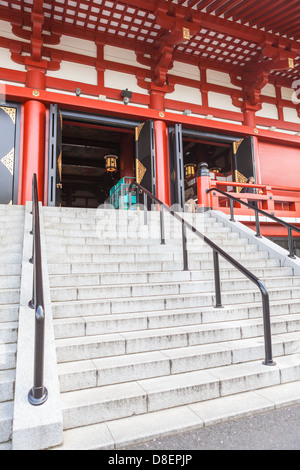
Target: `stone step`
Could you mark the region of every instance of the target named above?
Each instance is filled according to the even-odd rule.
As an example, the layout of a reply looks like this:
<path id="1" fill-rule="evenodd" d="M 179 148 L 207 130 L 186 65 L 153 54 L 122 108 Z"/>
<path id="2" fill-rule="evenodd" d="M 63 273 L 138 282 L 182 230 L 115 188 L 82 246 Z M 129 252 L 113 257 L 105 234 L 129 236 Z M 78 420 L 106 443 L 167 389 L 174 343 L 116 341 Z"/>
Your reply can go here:
<path id="1" fill-rule="evenodd" d="M 11 275 L 3 274 L 1 270 L 0 271 L 0 289 L 15 288 L 19 288 L 20 286 L 20 275 Z"/>
<path id="2" fill-rule="evenodd" d="M 54 284 L 51 288 L 51 302 L 64 301 L 89 300 L 93 299 L 120 298 L 150 297 L 178 295 L 214 293 L 214 280 L 208 281 L 167 282 L 161 283 L 149 282 L 137 284 L 133 282 L 132 284 L 112 284 L 100 285 L 100 276 L 96 274 L 92 275 L 79 275 L 67 276 L 59 275 L 52 279 Z M 271 295 L 275 295 L 274 289 L 277 287 L 281 289 L 290 287 L 291 290 L 288 298 L 295 298 L 300 297 L 300 277 L 276 277 L 263 280 Z M 229 292 L 238 294 L 253 288 L 254 283 L 247 279 L 240 279 L 237 287 L 236 280 L 221 280 L 221 290 L 223 294 Z M 84 282 L 88 283 L 85 286 Z"/>
<path id="3" fill-rule="evenodd" d="M 273 411 L 279 408 L 300 404 L 300 381 L 295 381 L 291 383 L 285 383 L 271 387 L 266 387 L 257 391 L 245 392 L 223 397 L 168 409 L 117 419 L 104 423 L 94 424 L 68 430 L 64 432 L 63 444 L 52 450 L 112 450 L 121 449 L 174 434 L 196 430 L 226 421 L 252 416 L 269 411 Z"/>
<path id="4" fill-rule="evenodd" d="M 115 243 L 117 244 L 87 245 L 79 245 L 75 244 L 71 245 L 48 245 L 47 250 L 48 255 L 55 253 L 56 255 L 67 254 L 91 254 L 95 255 L 103 254 L 142 253 L 159 253 L 163 252 L 178 253 L 182 253 L 182 248 L 181 244 L 176 245 L 166 244 L 168 245 L 152 244 L 129 244 Z M 256 257 L 268 257 L 268 253 L 259 250 L 258 246 L 254 245 L 234 245 L 227 247 L 226 251 L 234 257 L 239 258 L 244 257 L 250 254 Z M 191 256 L 201 255 L 205 260 L 204 256 L 212 256 L 212 249 L 208 246 L 190 246 L 188 250 Z"/>
<path id="5" fill-rule="evenodd" d="M 0 307 L 0 323 L 5 322 L 14 322 L 18 320 L 19 305 L 18 303 L 16 304 L 1 304 Z"/>
<path id="6" fill-rule="evenodd" d="M 15 289 L 11 288 L 13 289 L 0 289 L 0 304 L 18 304 L 19 302 L 20 293 L 19 289 Z"/>
<path id="7" fill-rule="evenodd" d="M 236 364 L 204 370 L 173 375 L 140 380 L 132 382 L 93 388 L 77 391 L 66 392 L 61 394 L 62 411 L 65 430 L 88 425 L 105 422 L 126 417 L 194 403 L 213 399 L 248 391 L 261 389 L 281 384 L 286 376 L 295 381 L 299 379 L 300 370 L 291 357 L 278 358 L 277 366 L 271 367 L 264 366 L 260 361 L 255 361 L 244 364 Z"/>
<path id="8" fill-rule="evenodd" d="M 4 403 L 0 403 L 0 443 L 4 443 L 8 442 L 11 438 L 12 431 L 13 411 L 13 401 L 9 401 Z"/>
<path id="9" fill-rule="evenodd" d="M 18 263 L 9 263 L 3 264 L 5 263 L 0 263 L 0 275 L 3 276 L 20 276 L 21 274 L 21 265 Z"/>
<path id="10" fill-rule="evenodd" d="M 170 311 L 144 312 L 133 314 L 110 314 L 110 315 L 98 313 L 98 315 L 91 309 L 90 315 L 86 315 L 84 311 L 78 312 L 78 316 L 66 316 L 63 307 L 59 310 L 60 316 L 55 317 L 54 324 L 54 329 L 56 338 L 76 337 L 80 336 L 140 330 L 150 330 L 160 328 L 170 328 L 178 326 L 182 326 L 208 324 L 212 323 L 251 319 L 255 318 L 259 323 L 262 319 L 261 305 L 255 304 L 249 306 L 232 306 L 221 309 L 216 309 L 212 306 L 205 309 L 196 308 L 190 309 L 179 309 L 175 311 Z M 271 303 L 270 308 L 271 317 L 275 323 L 278 317 L 280 322 L 285 321 L 292 322 L 290 326 L 286 326 L 287 331 L 298 328 L 300 307 L 300 301 L 293 304 L 294 313 L 288 313 L 291 311 L 289 305 L 282 303 Z"/>
<path id="11" fill-rule="evenodd" d="M 93 272 L 109 272 L 110 268 L 112 272 L 124 272 L 123 263 L 125 262 L 127 266 L 133 262 L 136 266 L 136 270 L 141 271 L 143 266 L 146 273 L 149 271 L 149 262 L 151 262 L 151 266 L 155 266 L 155 272 L 162 270 L 161 262 L 166 262 L 171 266 L 171 262 L 173 267 L 172 271 L 182 271 L 183 266 L 181 253 L 162 253 L 158 254 L 154 253 L 125 253 L 123 254 L 102 254 L 100 258 L 99 255 L 83 255 L 79 254 L 75 255 L 60 255 L 58 259 L 54 254 L 48 254 L 47 258 L 48 262 L 48 269 L 50 274 L 86 273 Z M 249 260 L 242 260 L 243 266 L 249 269 L 262 268 L 276 268 L 280 269 L 280 259 L 261 258 L 253 260 Z M 212 255 L 209 259 L 206 255 L 205 260 L 196 261 L 189 259 L 189 269 L 191 269 L 191 265 L 196 265 L 196 269 L 212 269 Z M 221 258 L 219 258 L 220 270 L 237 270 L 229 263 Z"/>
<path id="12" fill-rule="evenodd" d="M 2 322 L 4 323 L 0 323 L 0 344 L 3 343 L 13 343 L 17 341 L 18 326 L 18 322 Z"/>
<path id="13" fill-rule="evenodd" d="M 70 290 L 65 288 L 66 293 L 64 297 L 63 291 L 57 293 L 66 299 L 62 301 L 53 302 L 52 309 L 56 317 L 68 317 L 72 311 L 74 316 L 82 315 L 105 314 L 115 314 L 167 310 L 174 309 L 208 307 L 215 305 L 215 295 L 212 293 L 201 293 L 185 295 L 174 295 L 162 296 L 156 295 L 152 297 L 128 297 L 122 299 L 118 296 L 108 299 L 86 299 L 67 301 L 66 297 L 77 297 L 76 289 Z M 257 302 L 260 307 L 262 301 L 259 289 L 246 291 L 224 292 L 222 294 L 222 302 L 224 306 L 241 305 Z M 284 300 L 290 302 L 300 299 L 300 289 L 278 288 L 273 289 L 268 289 L 270 300 L 272 302 Z M 80 293 L 84 298 L 84 292 Z M 86 293 L 86 297 L 91 296 Z"/>
<path id="14" fill-rule="evenodd" d="M 7 344 L 0 344 L 0 370 L 4 371 L 5 370 L 14 369 L 16 366 L 16 358 L 17 348 L 16 343 L 11 343 Z"/>
<path id="15" fill-rule="evenodd" d="M 57 359 L 59 363 L 114 356 L 152 351 L 158 351 L 166 349 L 181 348 L 194 345 L 201 345 L 250 338 L 263 337 L 263 319 L 244 319 L 246 320 L 229 321 L 221 323 L 210 323 L 199 325 L 185 325 L 168 328 L 162 328 L 121 332 L 108 334 L 97 333 L 95 322 L 77 323 L 77 336 L 57 339 Z M 288 328 L 287 324 L 288 318 L 272 318 L 273 334 L 285 334 Z M 299 323 L 299 318 L 292 317 L 290 329 L 294 328 L 297 336 L 293 337 L 293 331 L 289 331 L 289 340 L 292 338 L 300 348 Z"/>
<path id="16" fill-rule="evenodd" d="M 178 288 L 178 292 L 186 292 L 185 287 L 187 281 L 192 292 L 198 289 L 196 282 L 214 281 L 214 270 L 200 270 L 198 271 L 180 271 L 132 273 L 133 272 L 125 273 L 85 273 L 59 274 L 49 275 L 50 287 L 69 287 L 92 286 L 104 286 L 127 285 L 134 286 L 138 284 L 153 284 L 158 283 L 168 285 L 172 285 L 177 282 L 182 284 Z M 272 287 L 277 285 L 281 287 L 288 286 L 300 286 L 300 276 L 292 276 L 289 268 L 280 268 L 275 273 L 273 269 L 265 270 L 256 270 L 260 275 L 260 279 L 268 286 Z M 240 288 L 243 288 L 244 282 L 250 283 L 240 272 L 235 269 L 228 271 L 221 271 L 221 283 L 222 289 L 235 289 L 237 281 L 242 283 Z M 205 290 L 212 291 L 212 285 L 206 283 L 204 286 Z M 0 286 L 1 284 L 1 275 L 0 277 Z M 265 278 L 264 274 L 268 274 Z M 201 292 L 202 288 L 198 290 Z"/>
<path id="17" fill-rule="evenodd" d="M 13 400 L 14 396 L 14 389 L 15 375 L 15 371 L 16 370 L 12 369 L 11 370 L 7 370 L 1 371 L 0 369 L 0 403 L 9 401 Z"/>
<path id="18" fill-rule="evenodd" d="M 61 393 L 64 392 L 134 381 L 144 379 L 177 374 L 241 363 L 256 360 L 264 360 L 264 343 L 262 338 L 248 338 L 208 344 L 194 345 L 172 349 L 162 349 L 158 351 L 141 352 L 129 353 L 125 355 L 61 363 L 58 366 Z M 283 355 L 286 347 L 288 352 L 292 349 L 288 347 L 290 341 L 288 334 L 278 334 L 273 336 L 273 354 L 275 358 Z M 276 330 L 280 331 L 277 325 Z M 299 346 L 300 338 L 297 343 Z"/>

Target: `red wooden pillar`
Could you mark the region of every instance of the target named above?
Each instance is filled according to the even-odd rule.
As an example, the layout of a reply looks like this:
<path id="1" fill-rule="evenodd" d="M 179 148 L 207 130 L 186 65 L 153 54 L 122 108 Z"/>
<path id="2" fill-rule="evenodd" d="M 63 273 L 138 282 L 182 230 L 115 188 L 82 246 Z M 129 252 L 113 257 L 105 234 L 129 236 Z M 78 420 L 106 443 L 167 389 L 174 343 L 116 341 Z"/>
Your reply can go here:
<path id="1" fill-rule="evenodd" d="M 162 202 L 169 206 L 171 205 L 169 173 L 168 142 L 168 135 L 166 123 L 160 120 L 154 121 L 155 139 L 156 165 L 156 195 Z M 150 91 L 150 107 L 161 112 L 163 115 L 164 111 L 164 99 L 166 90 L 152 84 Z"/>
<path id="2" fill-rule="evenodd" d="M 44 189 L 45 150 L 45 131 L 46 109 L 44 104 L 36 100 L 31 100 L 26 102 L 24 108 L 24 133 L 23 156 L 22 190 L 21 204 L 24 205 L 28 201 L 32 201 L 32 177 L 35 172 L 37 175 L 37 181 L 38 185 L 39 199 L 43 201 Z"/>

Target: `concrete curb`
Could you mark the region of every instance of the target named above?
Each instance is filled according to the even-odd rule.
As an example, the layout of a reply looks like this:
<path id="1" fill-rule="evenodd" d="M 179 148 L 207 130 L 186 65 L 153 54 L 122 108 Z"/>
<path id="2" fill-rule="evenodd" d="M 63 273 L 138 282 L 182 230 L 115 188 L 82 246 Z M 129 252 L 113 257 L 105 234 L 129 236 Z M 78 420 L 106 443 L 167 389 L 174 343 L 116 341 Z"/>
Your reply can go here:
<path id="1" fill-rule="evenodd" d="M 49 394 L 47 402 L 40 406 L 32 406 L 28 401 L 28 393 L 33 385 L 34 328 L 34 311 L 28 307 L 28 302 L 32 296 L 33 266 L 28 262 L 32 254 L 32 237 L 30 233 L 32 226 L 31 203 L 27 203 L 25 210 L 24 239 L 22 263 L 19 321 L 18 350 L 22 352 L 17 358 L 13 428 L 12 437 L 12 450 L 42 450 L 62 443 L 62 432 L 63 428 L 58 377 L 52 313 L 51 308 L 49 282 L 42 216 L 41 211 L 41 232 L 42 254 L 44 289 L 45 313 L 46 320 L 45 325 L 45 363 L 44 382 Z"/>

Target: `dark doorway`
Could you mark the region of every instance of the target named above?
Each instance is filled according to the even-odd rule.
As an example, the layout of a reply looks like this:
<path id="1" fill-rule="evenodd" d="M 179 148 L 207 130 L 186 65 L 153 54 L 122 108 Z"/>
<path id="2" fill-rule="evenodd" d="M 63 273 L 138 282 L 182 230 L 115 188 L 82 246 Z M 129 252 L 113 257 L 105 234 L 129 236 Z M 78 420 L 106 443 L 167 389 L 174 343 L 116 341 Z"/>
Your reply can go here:
<path id="1" fill-rule="evenodd" d="M 126 137 L 127 145 L 131 143 L 131 149 L 126 149 L 132 161 L 132 172 L 134 164 L 134 132 L 131 130 L 115 129 L 107 127 L 81 123 L 67 122 L 63 122 L 62 139 L 62 173 L 61 206 L 95 208 L 102 204 L 109 199 L 110 191 L 115 184 L 124 176 L 132 176 L 123 174 L 122 148 L 124 145 L 124 137 Z M 116 171 L 108 171 L 106 167 L 107 159 L 104 158 L 108 155 L 112 155 L 117 157 L 116 164 Z"/>
<path id="2" fill-rule="evenodd" d="M 196 181 L 198 165 L 202 162 L 206 162 L 210 171 L 211 178 L 226 181 L 233 181 L 234 179 L 232 163 L 232 145 L 225 143 L 207 142 L 199 140 L 184 138 L 183 141 L 183 158 L 184 168 L 185 190 L 185 199 L 196 197 L 197 193 L 197 181 Z"/>

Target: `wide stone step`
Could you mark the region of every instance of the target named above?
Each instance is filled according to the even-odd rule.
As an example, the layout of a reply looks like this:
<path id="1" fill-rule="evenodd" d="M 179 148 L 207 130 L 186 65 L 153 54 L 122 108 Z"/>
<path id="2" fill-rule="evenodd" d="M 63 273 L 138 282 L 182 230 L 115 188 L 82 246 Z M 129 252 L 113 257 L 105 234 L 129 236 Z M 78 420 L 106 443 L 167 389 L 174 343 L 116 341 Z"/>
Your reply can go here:
<path id="1" fill-rule="evenodd" d="M 19 322 L 3 322 L 5 323 L 0 323 L 0 343 L 13 343 L 17 341 L 18 323 Z"/>
<path id="2" fill-rule="evenodd" d="M 172 349 L 162 349 L 158 351 L 131 353 L 124 355 L 72 362 L 60 363 L 58 369 L 61 392 L 71 391 L 139 380 L 147 378 L 171 375 L 224 366 L 256 360 L 264 360 L 264 343 L 262 338 L 249 338 L 202 345 L 195 345 Z M 283 356 L 285 348 L 290 351 L 292 349 L 285 346 L 289 344 L 289 336 L 284 334 L 274 336 L 273 343 L 273 357 Z"/>
<path id="3" fill-rule="evenodd" d="M 1 304 L 0 307 L 0 323 L 5 322 L 14 322 L 18 320 L 19 307 L 18 303 L 16 304 Z"/>
<path id="4" fill-rule="evenodd" d="M 147 284 L 159 283 L 168 286 L 178 282 L 182 288 L 179 288 L 180 293 L 185 291 L 186 287 L 185 283 L 188 282 L 191 290 L 199 290 L 196 283 L 207 281 L 214 281 L 214 270 L 200 270 L 196 271 L 140 272 L 136 273 L 131 272 L 125 273 L 101 273 L 101 271 L 90 273 L 83 273 L 61 274 L 50 275 L 50 287 L 57 287 L 104 286 L 126 285 L 134 286 L 138 284 Z M 292 268 L 280 268 L 275 273 L 273 269 L 265 270 L 256 270 L 255 272 L 266 285 L 272 287 L 277 285 L 282 287 L 287 286 L 300 286 L 300 276 L 294 277 L 291 274 Z M 223 289 L 233 289 L 242 287 L 244 282 L 248 282 L 239 271 L 235 269 L 225 271 L 221 271 L 220 276 L 222 280 L 221 284 Z M 204 283 L 204 288 L 209 291 L 212 290 L 211 284 Z M 202 291 L 201 284 L 199 291 Z"/>
<path id="5" fill-rule="evenodd" d="M 12 370 L 7 370 L 1 371 L 0 369 L 0 403 L 9 401 L 13 400 L 14 396 L 15 371 L 16 370 L 10 369 Z"/>
<path id="6" fill-rule="evenodd" d="M 47 250 L 48 253 L 65 254 L 73 254 L 80 253 L 84 254 L 127 253 L 145 253 L 168 252 L 182 252 L 182 243 L 175 244 L 169 243 L 165 245 L 161 245 L 157 243 L 148 243 L 148 239 L 146 243 L 132 243 L 125 241 L 116 240 L 106 244 L 102 243 L 96 245 L 94 244 L 89 245 L 84 243 L 82 245 L 75 243 L 69 245 L 69 241 L 64 244 L 56 244 L 48 245 Z M 259 249 L 257 245 L 241 244 L 234 244 L 226 246 L 228 254 L 239 254 L 245 257 L 246 254 L 251 253 L 259 253 Z M 208 245 L 201 244 L 203 245 L 189 245 L 188 250 L 193 256 L 196 254 L 202 255 L 207 254 L 211 254 L 212 250 Z"/>
<path id="7" fill-rule="evenodd" d="M 19 289 L 0 289 L 0 304 L 17 304 L 19 301 L 20 292 Z"/>
<path id="8" fill-rule="evenodd" d="M 91 321 L 87 326 L 83 323 L 77 328 L 77 334 L 87 335 L 57 339 L 57 362 L 67 362 L 137 353 L 151 351 L 158 351 L 166 349 L 187 347 L 193 345 L 201 345 L 250 338 L 262 338 L 264 332 L 262 319 L 247 319 L 249 320 L 228 321 L 221 324 L 217 323 L 197 325 L 191 325 L 169 328 L 162 328 L 121 332 L 108 334 L 97 333 L 97 325 L 93 330 Z M 285 334 L 290 328 L 288 340 L 296 341 L 297 347 L 300 348 L 299 318 L 291 317 L 291 326 L 288 326 L 288 318 L 277 317 L 272 319 L 272 330 L 274 334 Z M 292 335 L 296 331 L 295 337 Z"/>
<path id="9" fill-rule="evenodd" d="M 16 343 L 10 343 L 6 344 L 0 344 L 0 370 L 4 371 L 5 370 L 14 369 L 16 366 L 16 360 L 17 348 Z"/>
<path id="10" fill-rule="evenodd" d="M 11 438 L 12 431 L 13 411 L 13 401 L 8 401 L 10 402 L 0 403 L 0 443 L 3 442 L 8 442 Z"/>
<path id="11" fill-rule="evenodd" d="M 114 314 L 106 315 L 102 313 L 86 315 L 84 311 L 78 311 L 78 316 L 74 316 L 66 317 L 65 309 L 62 307 L 59 312 L 63 317 L 55 317 L 54 324 L 54 329 L 56 338 L 64 338 L 100 334 L 107 334 L 117 332 L 121 332 L 162 328 L 191 325 L 199 325 L 208 323 L 225 322 L 236 320 L 242 320 L 256 318 L 258 322 L 262 321 L 262 310 L 261 305 L 254 304 L 247 307 L 232 306 L 221 309 L 216 309 L 212 307 L 204 309 L 195 308 L 191 309 L 179 309 L 175 311 L 170 311 L 144 312 L 133 314 Z M 287 331 L 292 331 L 293 328 L 297 329 L 299 322 L 300 302 L 293 304 L 293 308 L 296 312 L 289 315 L 290 309 L 289 305 L 282 303 L 271 303 L 270 308 L 271 318 L 275 317 L 274 321 L 279 316 L 278 322 L 284 321 L 289 322 L 290 326 L 286 326 Z M 285 315 L 284 319 L 281 315 Z"/>
<path id="12" fill-rule="evenodd" d="M 215 295 L 211 293 L 196 293 L 198 294 L 158 296 L 160 295 L 149 297 L 130 297 L 121 299 L 117 297 L 109 299 L 85 299 L 69 301 L 53 302 L 52 309 L 56 317 L 64 318 L 71 315 L 76 316 L 85 315 L 112 314 L 148 312 L 168 310 L 174 309 L 208 307 L 215 305 Z M 222 292 L 222 302 L 224 306 L 239 305 L 240 307 L 257 302 L 261 307 L 262 303 L 261 293 L 257 290 L 245 291 L 235 291 L 234 293 Z M 300 289 L 278 288 L 268 290 L 271 303 L 272 302 L 284 300 L 288 302 L 292 302 L 300 298 Z M 68 295 L 75 297 L 74 289 L 70 295 L 68 287 L 63 289 L 66 291 L 66 298 Z M 63 293 L 59 293 L 63 298 Z"/>
<path id="13" fill-rule="evenodd" d="M 155 297 L 163 295 L 167 296 L 176 295 L 214 293 L 214 281 L 197 281 L 167 282 L 163 283 L 155 282 L 150 282 L 137 284 L 133 282 L 129 285 L 129 278 L 127 284 L 112 284 L 100 285 L 100 276 L 96 274 L 92 275 L 88 275 L 58 276 L 53 279 L 53 284 L 61 287 L 51 286 L 51 298 L 53 302 L 60 301 L 69 301 L 114 298 L 122 298 L 148 296 Z M 291 288 L 288 298 L 292 297 L 296 298 L 300 296 L 300 277 L 287 277 L 277 278 L 267 278 L 263 280 L 267 288 L 271 290 L 270 295 L 275 295 L 274 289 L 277 287 L 281 289 L 287 286 Z M 254 283 L 247 279 L 240 279 L 237 284 L 235 279 L 221 281 L 221 291 L 235 293 L 239 294 L 253 288 Z M 85 286 L 84 282 L 88 283 Z"/>
<path id="14" fill-rule="evenodd" d="M 280 358 L 277 365 L 273 367 L 264 366 L 260 361 L 255 361 L 245 364 L 231 365 L 204 370 L 173 375 L 140 380 L 133 382 L 91 388 L 84 390 L 62 393 L 61 398 L 64 426 L 64 430 L 104 422 L 129 416 L 151 412 L 213 399 L 247 391 L 261 389 L 283 383 L 286 373 L 295 380 L 299 380 L 299 366 L 293 364 L 293 359 Z"/>
<path id="15" fill-rule="evenodd" d="M 20 286 L 20 275 L 11 275 L 5 274 L 4 276 L 0 269 L 0 289 L 15 288 L 19 288 Z"/>

